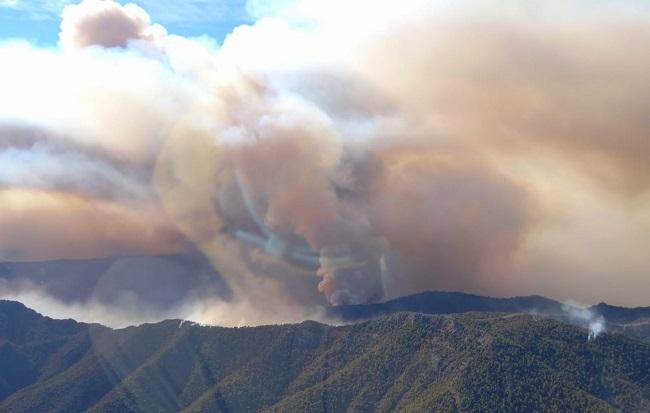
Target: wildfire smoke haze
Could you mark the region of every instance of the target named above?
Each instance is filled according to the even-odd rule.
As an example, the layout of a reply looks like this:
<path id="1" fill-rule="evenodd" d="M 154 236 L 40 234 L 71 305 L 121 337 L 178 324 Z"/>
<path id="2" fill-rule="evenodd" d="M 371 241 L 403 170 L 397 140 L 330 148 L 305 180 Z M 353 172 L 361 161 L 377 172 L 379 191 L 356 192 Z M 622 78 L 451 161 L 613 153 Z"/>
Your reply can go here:
<path id="1" fill-rule="evenodd" d="M 639 1 L 463 1 L 450 3 L 434 1 L 343 1 L 247 2 L 254 23 L 238 27 L 220 44 L 171 34 L 138 6 L 106 0 L 86 0 L 63 9 L 59 48 L 47 49 L 21 42 L 4 42 L 0 50 L 0 258 L 12 261 L 176 252 L 198 247 L 233 289 L 232 305 L 201 306 L 202 319 L 224 321 L 223 311 L 238 314 L 237 323 L 284 321 L 317 315 L 319 305 L 370 302 L 430 289 L 458 290 L 499 295 L 538 293 L 586 302 L 597 299 L 628 305 L 646 304 L 650 266 L 644 255 L 650 242 L 650 163 L 649 82 L 650 10 Z"/>

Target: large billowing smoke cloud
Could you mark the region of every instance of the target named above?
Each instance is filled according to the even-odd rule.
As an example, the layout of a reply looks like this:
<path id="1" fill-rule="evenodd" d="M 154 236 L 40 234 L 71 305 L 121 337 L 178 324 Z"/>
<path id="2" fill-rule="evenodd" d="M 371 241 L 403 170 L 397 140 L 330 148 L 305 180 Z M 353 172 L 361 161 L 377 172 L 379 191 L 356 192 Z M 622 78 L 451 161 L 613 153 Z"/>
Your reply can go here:
<path id="1" fill-rule="evenodd" d="M 317 290 L 332 304 L 367 302 L 428 289 L 465 290 L 492 294 L 545 293 L 561 298 L 643 304 L 650 267 L 642 257 L 650 242 L 647 189 L 650 184 L 650 125 L 645 112 L 650 102 L 648 43 L 650 14 L 639 1 L 497 2 L 363 1 L 248 2 L 248 10 L 258 22 L 237 28 L 219 47 L 169 34 L 138 7 L 105 0 L 87 0 L 64 9 L 60 50 L 41 50 L 25 44 L 8 44 L 0 47 L 0 168 L 0 209 L 0 251 L 2 255 L 26 260 L 182 250 L 190 242 L 208 256 L 234 291 L 230 311 L 248 314 L 242 322 L 260 321 L 253 314 L 309 315 L 320 302 Z M 71 242 L 55 243 L 64 234 Z M 610 286 L 617 276 L 621 287 Z"/>
<path id="2" fill-rule="evenodd" d="M 67 6 L 62 13 L 61 40 L 62 45 L 66 47 L 82 47 L 96 45 L 107 47 L 126 47 L 128 42 L 136 39 L 151 40 L 165 36 L 167 31 L 160 25 L 152 25 L 148 14 L 141 8 L 134 4 L 121 5 L 113 1 L 95 0 L 86 0 L 81 4 Z"/>

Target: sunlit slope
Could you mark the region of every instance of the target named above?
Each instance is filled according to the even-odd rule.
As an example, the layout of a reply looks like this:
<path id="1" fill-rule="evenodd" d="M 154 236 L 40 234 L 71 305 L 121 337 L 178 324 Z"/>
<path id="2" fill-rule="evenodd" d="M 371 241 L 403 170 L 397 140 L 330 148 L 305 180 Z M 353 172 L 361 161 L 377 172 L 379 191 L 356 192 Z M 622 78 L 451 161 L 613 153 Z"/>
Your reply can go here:
<path id="1" fill-rule="evenodd" d="M 307 321 L 302 324 L 235 329 L 207 327 L 176 320 L 118 330 L 45 318 L 19 304 L 0 301 L 0 412 L 138 412 L 355 411 L 554 411 L 650 411 L 650 345 L 618 334 L 605 334 L 588 342 L 586 331 L 560 322 L 521 314 L 475 313 L 441 316 L 402 312 L 358 324 L 334 327 Z"/>

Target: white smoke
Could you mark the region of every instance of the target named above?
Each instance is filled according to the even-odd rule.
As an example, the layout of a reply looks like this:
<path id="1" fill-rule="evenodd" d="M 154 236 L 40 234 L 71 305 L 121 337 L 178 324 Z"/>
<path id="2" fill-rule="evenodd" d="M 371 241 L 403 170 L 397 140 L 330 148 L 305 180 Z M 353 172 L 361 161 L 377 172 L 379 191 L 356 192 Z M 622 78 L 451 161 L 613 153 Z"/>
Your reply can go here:
<path id="1" fill-rule="evenodd" d="M 570 301 L 562 304 L 562 309 L 567 315 L 571 323 L 575 324 L 588 329 L 588 341 L 596 339 L 601 333 L 605 332 L 605 320 L 603 316 L 595 313 L 595 312 L 587 307 L 575 302 Z"/>

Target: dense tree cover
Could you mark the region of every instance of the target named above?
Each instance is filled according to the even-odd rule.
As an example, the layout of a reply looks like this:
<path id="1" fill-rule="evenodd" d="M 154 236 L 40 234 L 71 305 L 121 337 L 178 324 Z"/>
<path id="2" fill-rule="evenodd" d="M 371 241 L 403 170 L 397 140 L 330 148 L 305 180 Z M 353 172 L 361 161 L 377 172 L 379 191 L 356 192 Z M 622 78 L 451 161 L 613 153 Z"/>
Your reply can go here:
<path id="1" fill-rule="evenodd" d="M 489 297 L 457 292 L 429 291 L 398 298 L 386 302 L 370 304 L 348 305 L 330 307 L 329 313 L 331 317 L 348 321 L 356 321 L 378 317 L 399 312 L 416 312 L 426 314 L 448 314 L 472 312 L 529 313 L 539 314 L 565 322 L 576 322 L 565 309 L 562 303 L 540 296 L 527 296 L 507 298 L 501 298 Z M 589 312 L 596 318 L 600 316 L 604 319 L 606 329 L 611 332 L 620 332 L 629 336 L 650 341 L 650 307 L 629 308 L 613 306 L 602 303 L 588 308 Z"/>
<path id="2" fill-rule="evenodd" d="M 19 304 L 0 301 L 0 412 L 251 412 L 262 411 L 357 412 L 392 411 L 481 412 L 570 412 L 650 411 L 650 344 L 617 334 L 605 334 L 588 342 L 586 331 L 560 322 L 521 314 L 471 313 L 444 316 L 400 313 L 357 324 L 334 327 L 312 322 L 290 325 L 237 328 L 208 327 L 175 320 L 118 330 L 43 317 Z"/>

